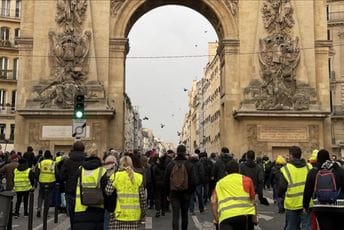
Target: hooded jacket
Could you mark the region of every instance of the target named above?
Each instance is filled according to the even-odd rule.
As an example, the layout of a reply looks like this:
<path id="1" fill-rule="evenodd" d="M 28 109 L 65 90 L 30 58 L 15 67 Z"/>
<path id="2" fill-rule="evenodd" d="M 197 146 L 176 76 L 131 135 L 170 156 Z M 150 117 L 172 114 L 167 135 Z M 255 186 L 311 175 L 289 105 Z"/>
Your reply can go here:
<path id="1" fill-rule="evenodd" d="M 77 181 L 79 174 L 79 168 L 82 164 L 85 159 L 85 152 L 73 151 L 70 154 L 70 158 L 66 160 L 65 161 L 62 166 L 60 172 L 61 180 L 65 182 L 65 192 L 66 194 L 75 195 L 76 193 L 76 189 Z"/>
<path id="2" fill-rule="evenodd" d="M 221 153 L 220 157 L 219 158 L 216 162 L 212 170 L 212 176 L 216 182 L 222 178 L 227 175 L 225 168 L 226 163 L 234 159 L 233 158 L 233 157 L 227 153 Z"/>
<path id="3" fill-rule="evenodd" d="M 288 187 L 288 183 L 285 177 L 281 173 L 279 180 L 278 188 L 277 193 L 278 197 L 284 197 Z M 306 162 L 304 159 L 293 159 L 288 162 L 289 163 L 293 165 L 297 168 L 301 168 L 306 166 L 307 163 Z"/>
<path id="4" fill-rule="evenodd" d="M 240 164 L 240 173 L 251 178 L 254 184 L 255 190 L 255 191 L 257 194 L 261 194 L 263 189 L 264 181 L 264 171 L 262 167 L 258 164 L 252 160 L 248 159 L 246 161 Z"/>

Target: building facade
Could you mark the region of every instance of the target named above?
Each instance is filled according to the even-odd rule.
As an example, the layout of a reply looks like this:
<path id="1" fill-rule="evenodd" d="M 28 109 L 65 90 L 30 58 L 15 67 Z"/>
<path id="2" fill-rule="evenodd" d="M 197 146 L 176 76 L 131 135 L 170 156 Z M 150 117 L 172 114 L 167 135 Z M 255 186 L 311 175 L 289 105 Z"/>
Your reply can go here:
<path id="1" fill-rule="evenodd" d="M 21 0 L 2 0 L 0 11 L 0 143 L 4 150 L 8 151 L 13 149 L 15 125 L 15 116 L 17 96 L 17 82 L 19 74 L 18 72 L 19 68 L 19 52 L 16 39 L 20 36 L 21 6 Z"/>

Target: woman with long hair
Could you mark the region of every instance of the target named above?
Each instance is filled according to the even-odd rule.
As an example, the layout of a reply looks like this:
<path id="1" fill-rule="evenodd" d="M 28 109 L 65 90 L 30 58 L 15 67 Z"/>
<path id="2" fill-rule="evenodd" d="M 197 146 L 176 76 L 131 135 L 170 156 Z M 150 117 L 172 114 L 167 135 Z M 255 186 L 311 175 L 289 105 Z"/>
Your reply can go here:
<path id="1" fill-rule="evenodd" d="M 115 210 L 111 216 L 110 219 L 109 229 L 112 230 L 129 229 L 133 230 L 135 229 L 139 229 L 141 221 L 145 218 L 146 213 L 146 209 L 145 194 L 143 183 L 143 178 L 141 174 L 134 172 L 131 158 L 128 156 L 123 156 L 120 160 L 119 166 L 119 170 L 115 173 L 114 180 L 109 180 L 107 185 L 105 189 L 106 194 L 111 195 L 115 189 L 117 194 L 117 199 L 116 203 Z"/>

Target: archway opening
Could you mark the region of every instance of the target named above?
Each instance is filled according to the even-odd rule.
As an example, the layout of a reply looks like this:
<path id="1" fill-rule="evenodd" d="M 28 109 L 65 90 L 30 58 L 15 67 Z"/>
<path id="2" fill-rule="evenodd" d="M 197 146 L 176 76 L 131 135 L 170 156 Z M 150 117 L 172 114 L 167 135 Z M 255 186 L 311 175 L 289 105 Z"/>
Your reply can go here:
<path id="1" fill-rule="evenodd" d="M 128 34 L 130 48 L 126 61 L 125 91 L 133 107 L 138 110 L 142 121 L 142 126 L 153 130 L 154 136 L 158 137 L 167 142 L 177 144 L 182 127 L 185 115 L 188 111 L 188 96 L 194 80 L 200 80 L 204 74 L 204 69 L 209 61 L 215 56 L 209 55 L 208 48 L 209 42 L 215 42 L 219 39 L 213 25 L 202 15 L 189 7 L 173 5 L 167 6 L 161 6 L 147 12 L 133 24 Z M 125 129 L 128 129 L 128 124 L 125 124 Z M 128 117 L 124 120 L 128 121 Z"/>

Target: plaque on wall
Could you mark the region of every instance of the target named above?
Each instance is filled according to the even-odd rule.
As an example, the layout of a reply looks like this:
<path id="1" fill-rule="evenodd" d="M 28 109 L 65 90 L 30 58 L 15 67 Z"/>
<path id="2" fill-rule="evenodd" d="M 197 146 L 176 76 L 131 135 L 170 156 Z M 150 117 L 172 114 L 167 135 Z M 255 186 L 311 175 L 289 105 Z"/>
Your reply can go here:
<path id="1" fill-rule="evenodd" d="M 298 142 L 302 141 L 306 142 L 309 138 L 308 133 L 308 128 L 306 127 L 293 127 L 273 126 L 258 126 L 258 141 L 267 141 L 294 142 Z"/>
<path id="2" fill-rule="evenodd" d="M 65 126 L 42 126 L 42 138 L 45 139 L 60 139 L 73 138 L 72 135 L 72 126 L 67 126 L 67 125 Z M 86 137 L 84 138 L 89 138 L 90 136 L 90 128 L 88 125 L 86 128 Z"/>

